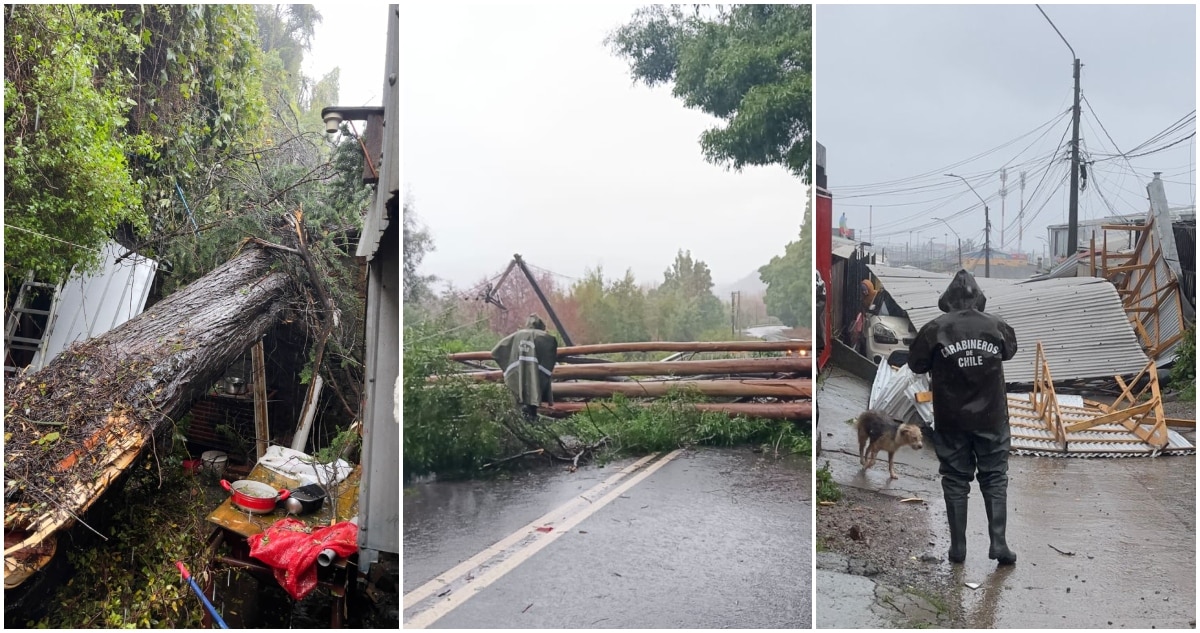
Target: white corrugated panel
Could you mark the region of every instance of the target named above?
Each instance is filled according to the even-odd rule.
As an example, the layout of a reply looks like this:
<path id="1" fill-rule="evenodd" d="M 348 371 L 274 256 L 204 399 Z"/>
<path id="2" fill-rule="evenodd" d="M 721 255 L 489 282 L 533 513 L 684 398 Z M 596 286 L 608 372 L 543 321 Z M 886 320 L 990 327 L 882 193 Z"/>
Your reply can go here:
<path id="1" fill-rule="evenodd" d="M 1139 372 L 1148 363 L 1114 287 L 1107 280 L 1091 277 L 1063 278 L 1032 282 L 975 277 L 987 298 L 986 311 L 1003 318 L 1015 331 L 1018 343 L 1017 355 L 1003 366 L 1007 382 L 1029 383 L 1033 380 L 1036 343 L 1041 341 L 1054 380 L 1099 378 Z M 936 303 L 952 277 L 948 275 L 911 269 L 901 269 L 875 265 L 870 268 L 896 302 L 907 311 L 910 319 L 917 329 L 942 314 Z"/>
<path id="2" fill-rule="evenodd" d="M 98 272 L 84 275 L 73 272 L 60 291 L 56 310 L 47 334 L 48 338 L 44 353 L 34 358 L 30 367 L 37 369 L 45 366 L 72 343 L 96 337 L 122 324 L 143 311 L 157 268 L 157 261 L 126 252 L 120 244 L 111 241 L 105 246 L 103 263 Z"/>

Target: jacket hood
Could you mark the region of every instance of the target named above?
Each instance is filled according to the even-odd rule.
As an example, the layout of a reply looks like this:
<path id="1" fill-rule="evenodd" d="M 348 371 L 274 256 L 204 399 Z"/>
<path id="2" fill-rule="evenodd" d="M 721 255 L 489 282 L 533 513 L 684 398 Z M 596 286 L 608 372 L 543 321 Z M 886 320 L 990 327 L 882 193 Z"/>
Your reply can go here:
<path id="1" fill-rule="evenodd" d="M 973 275 L 964 269 L 957 272 L 955 276 L 939 299 L 938 306 L 940 310 L 947 313 L 955 311 L 974 309 L 980 311 L 984 311 L 986 303 L 986 298 L 981 289 L 975 280 Z"/>
<path id="2" fill-rule="evenodd" d="M 525 328 L 528 329 L 545 330 L 546 328 L 544 322 L 536 315 L 530 315 L 526 321 Z"/>

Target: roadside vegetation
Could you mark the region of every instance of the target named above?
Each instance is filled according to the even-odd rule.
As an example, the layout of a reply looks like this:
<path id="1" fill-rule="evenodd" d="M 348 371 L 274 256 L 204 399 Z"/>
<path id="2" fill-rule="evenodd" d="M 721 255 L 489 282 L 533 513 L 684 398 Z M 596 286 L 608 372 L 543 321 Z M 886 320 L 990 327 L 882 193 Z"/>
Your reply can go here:
<path id="1" fill-rule="evenodd" d="M 1196 397 L 1196 361 L 1195 348 L 1196 326 L 1194 324 L 1184 332 L 1184 336 L 1179 346 L 1176 359 L 1171 372 L 1171 386 L 1180 391 L 1180 398 L 1187 401 L 1194 402 Z"/>
<path id="2" fill-rule="evenodd" d="M 405 478 L 435 474 L 441 477 L 470 477 L 519 463 L 515 458 L 521 456 L 575 465 L 696 445 L 722 446 L 749 445 L 775 457 L 810 454 L 811 440 L 808 432 L 789 421 L 735 418 L 719 413 L 697 411 L 689 405 L 704 400 L 700 396 L 679 391 L 643 408 L 620 396 L 595 402 L 590 409 L 561 420 L 543 418 L 530 423 L 519 414 L 508 391 L 501 383 L 479 383 L 451 375 L 454 364 L 446 354 L 467 349 L 463 339 L 441 339 L 428 332 L 430 325 L 405 328 L 403 403 Z M 430 383 L 426 379 L 431 375 L 450 376 Z"/>
<path id="3" fill-rule="evenodd" d="M 842 492 L 833 478 L 830 462 L 827 462 L 816 471 L 817 481 L 817 496 L 818 502 L 823 502 L 834 503 L 840 500 L 842 496 Z"/>

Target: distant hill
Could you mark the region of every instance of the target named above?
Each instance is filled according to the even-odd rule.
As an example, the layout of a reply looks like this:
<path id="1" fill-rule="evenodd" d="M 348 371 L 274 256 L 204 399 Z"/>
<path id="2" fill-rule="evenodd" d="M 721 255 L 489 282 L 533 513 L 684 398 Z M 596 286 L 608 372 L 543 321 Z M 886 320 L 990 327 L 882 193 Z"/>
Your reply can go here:
<path id="1" fill-rule="evenodd" d="M 720 284 L 715 284 L 713 290 L 714 295 L 720 299 L 727 301 L 731 292 L 740 291 L 744 296 L 763 295 L 768 287 L 761 281 L 758 271 L 756 270 L 734 283 Z"/>

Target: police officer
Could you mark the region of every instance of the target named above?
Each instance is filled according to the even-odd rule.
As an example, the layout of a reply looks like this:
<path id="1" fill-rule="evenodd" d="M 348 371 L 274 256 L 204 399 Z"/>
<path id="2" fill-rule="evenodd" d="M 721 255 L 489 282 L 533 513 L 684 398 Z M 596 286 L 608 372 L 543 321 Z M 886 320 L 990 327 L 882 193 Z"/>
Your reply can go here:
<path id="1" fill-rule="evenodd" d="M 1010 442 L 1006 389 L 1002 363 L 1016 355 L 1017 343 L 1013 329 L 999 317 L 984 312 L 986 298 L 972 275 L 960 269 L 939 299 L 939 308 L 945 313 L 922 327 L 910 349 L 908 365 L 916 373 L 930 372 L 935 424 L 933 442 L 939 461 L 951 543 L 947 558 L 954 563 L 964 562 L 966 554 L 966 523 L 970 482 L 977 476 L 987 515 L 990 540 L 989 557 L 1002 565 L 1016 564 L 1016 554 L 1007 546 L 1005 534 L 1007 507 L 1008 461 Z"/>

